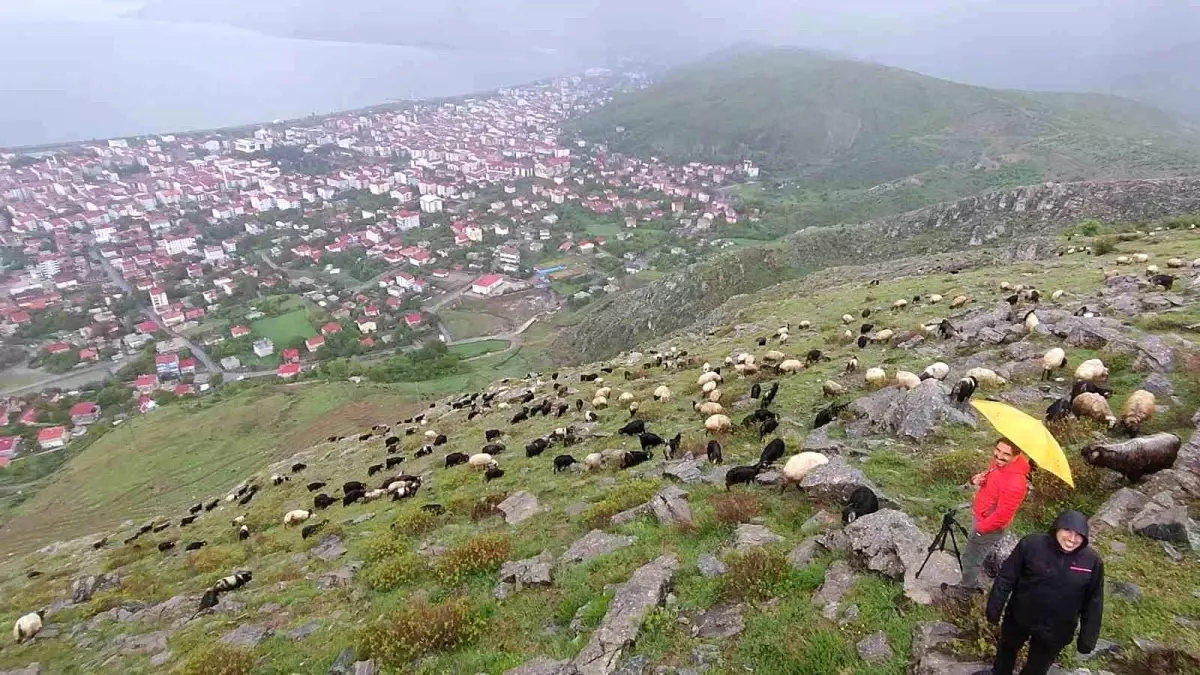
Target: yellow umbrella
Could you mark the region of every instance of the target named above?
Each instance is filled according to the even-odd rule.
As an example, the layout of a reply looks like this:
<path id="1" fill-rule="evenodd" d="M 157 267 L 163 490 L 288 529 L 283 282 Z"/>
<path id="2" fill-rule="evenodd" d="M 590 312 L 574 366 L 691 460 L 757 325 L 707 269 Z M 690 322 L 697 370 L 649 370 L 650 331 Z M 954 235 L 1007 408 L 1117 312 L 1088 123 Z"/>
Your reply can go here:
<path id="1" fill-rule="evenodd" d="M 1032 460 L 1044 469 L 1058 477 L 1074 489 L 1074 484 L 1069 464 L 1061 446 L 1041 421 L 1018 409 L 1004 403 L 982 400 L 972 400 L 971 405 L 992 424 L 999 433 L 1013 442 Z"/>

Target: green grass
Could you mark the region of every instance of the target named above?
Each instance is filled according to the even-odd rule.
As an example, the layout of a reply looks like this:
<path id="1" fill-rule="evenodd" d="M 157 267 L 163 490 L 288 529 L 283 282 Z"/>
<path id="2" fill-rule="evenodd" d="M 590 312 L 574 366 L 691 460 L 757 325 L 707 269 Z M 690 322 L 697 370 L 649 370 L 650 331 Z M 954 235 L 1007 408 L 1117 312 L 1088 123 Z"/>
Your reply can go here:
<path id="1" fill-rule="evenodd" d="M 450 346 L 448 351 L 465 359 L 472 358 L 495 352 L 501 352 L 508 348 L 511 343 L 505 340 L 488 340 L 484 341 Z"/>
<path id="2" fill-rule="evenodd" d="M 251 328 L 255 336 L 269 338 L 275 345 L 277 353 L 286 347 L 289 342 L 298 337 L 307 339 L 316 335 L 316 331 L 308 321 L 307 312 L 303 309 L 298 309 L 276 317 L 260 319 L 252 322 Z"/>
<path id="3" fill-rule="evenodd" d="M 473 307 L 469 309 L 445 310 L 440 313 L 440 317 L 450 331 L 451 335 L 457 340 L 507 333 L 515 327 L 514 323 L 507 318 L 486 312 L 482 307 Z"/>
<path id="4" fill-rule="evenodd" d="M 412 648 L 429 652 L 404 672 L 497 674 L 537 656 L 572 659 L 600 623 L 618 585 L 640 566 L 666 552 L 679 557 L 672 606 L 652 611 L 631 654 L 648 656 L 653 664 L 689 669 L 697 642 L 680 620 L 734 597 L 748 597 L 742 635 L 716 642 L 718 661 L 710 672 L 899 675 L 905 671 L 912 624 L 945 615 L 903 600 L 900 585 L 865 570 L 844 601 L 859 606 L 858 617 L 842 626 L 824 619 L 810 599 L 837 553 L 824 553 L 804 569 L 781 568 L 777 557 L 805 539 L 801 525 L 822 507 L 800 492 L 741 486 L 734 491 L 757 498 L 757 519 L 784 539 L 774 554 L 743 564 L 770 569 L 763 586 L 701 576 L 695 562 L 705 552 L 725 558 L 735 526 L 719 521 L 713 496 L 726 494 L 722 485 L 686 485 L 695 528 L 662 527 L 652 515 L 614 526 L 606 518 L 651 496 L 668 482 L 652 474 L 659 459 L 632 471 L 554 474 L 549 463 L 558 450 L 527 459 L 521 445 L 583 416 L 535 417 L 514 427 L 500 409 L 468 421 L 465 411 L 430 410 L 428 429 L 448 434 L 449 442 L 428 458 L 412 456 L 425 437 L 401 435 L 402 471 L 427 477 L 416 499 L 332 508 L 321 514 L 349 551 L 329 563 L 306 554 L 317 542 L 281 525 L 281 514 L 312 504 L 305 481 L 365 480 L 367 468 L 386 456 L 381 439 L 325 443 L 325 437 L 412 415 L 411 401 L 476 390 L 533 371 L 547 372 L 554 333 L 540 321 L 526 334 L 523 347 L 471 361 L 471 372 L 431 382 L 373 386 L 344 384 L 264 385 L 159 411 L 116 429 L 75 458 L 0 530 L 6 551 L 24 552 L 55 539 L 108 531 L 116 542 L 130 531 L 119 522 L 179 517 L 190 503 L 219 496 L 243 478 L 268 476 L 270 463 L 304 450 L 309 469 L 287 484 L 265 488 L 245 509 L 223 505 L 182 532 L 175 527 L 138 545 L 0 558 L 0 621 L 69 594 L 71 579 L 83 570 L 118 569 L 125 585 L 52 616 L 62 635 L 0 650 L 0 670 L 37 661 L 51 672 L 155 673 L 144 655 L 120 655 L 102 666 L 102 648 L 117 636 L 147 633 L 161 626 L 100 620 L 84 633 L 96 646 L 76 647 L 73 627 L 124 601 L 151 603 L 199 591 L 234 568 L 252 567 L 255 581 L 229 598 L 246 605 L 238 613 L 201 615 L 170 634 L 171 664 L 200 658 L 220 636 L 242 622 L 270 622 L 278 632 L 251 651 L 256 673 L 325 672 L 343 648 L 362 644 L 375 620 L 415 606 L 467 608 L 453 635 L 416 631 Z M 821 393 L 822 379 L 837 379 L 856 397 L 867 393 L 861 375 L 841 376 L 845 358 L 857 353 L 862 365 L 916 370 L 937 357 L 956 365 L 967 355 L 939 353 L 941 341 L 928 342 L 929 354 L 877 346 L 860 351 L 836 340 L 842 313 L 872 306 L 877 326 L 903 330 L 951 312 L 946 306 L 919 303 L 903 314 L 886 311 L 895 298 L 932 293 L 970 295 L 970 308 L 991 306 L 1000 296 L 998 281 L 1032 279 L 1046 292 L 1062 287 L 1073 301 L 1091 296 L 1099 282 L 1096 259 L 1064 257 L 1046 262 L 972 268 L 955 275 L 890 278 L 868 288 L 861 270 L 834 269 L 820 280 L 788 282 L 713 313 L 714 333 L 679 334 L 667 342 L 715 364 L 736 349 L 755 349 L 753 340 L 787 322 L 813 321 L 781 349 L 791 356 L 819 347 L 832 358 L 796 375 L 739 378 L 726 368 L 722 400 L 729 406 L 746 396 L 752 384 L 779 381 L 780 434 L 792 451 L 802 446 L 815 411 L 829 402 Z M 1178 628 L 1173 617 L 1200 614 L 1200 602 L 1193 595 L 1200 566 L 1193 558 L 1169 565 L 1157 544 L 1123 533 L 1098 540 L 1110 579 L 1138 582 L 1145 596 L 1139 603 L 1107 602 L 1104 636 L 1131 650 L 1136 635 L 1200 650 L 1200 634 Z M 923 443 L 897 442 L 852 459 L 931 534 L 943 509 L 970 498 L 959 485 L 985 462 L 993 431 L 950 426 Z M 642 403 L 639 415 L 657 433 L 683 433 L 683 448 L 699 450 L 708 439 L 689 403 L 700 396 L 696 368 L 652 371 L 646 379 L 625 380 L 620 365 L 606 379 L 613 400 L 626 391 Z M 503 601 L 492 597 L 499 546 L 480 542 L 506 541 L 509 560 L 562 551 L 593 527 L 635 538 L 632 545 L 586 563 L 556 567 L 552 587 L 521 590 Z M 1078 466 L 1076 492 L 1056 491 L 1039 481 L 1015 525 L 1019 533 L 1042 530 L 1057 508 L 1094 505 L 1113 488 Z M 497 457 L 507 474 L 489 483 L 466 467 L 443 469 L 440 460 L 448 452 L 478 452 L 487 428 L 503 428 L 509 451 Z M 1170 376 L 1180 400 L 1146 428 L 1191 434 L 1190 413 L 1200 406 L 1200 388 L 1192 364 Z M 600 414 L 593 437 L 568 450 L 577 458 L 606 449 L 636 447 L 637 440 L 615 433 L 629 416 L 615 405 Z M 476 506 L 518 490 L 534 492 L 544 511 L 513 526 Z M 1102 351 L 1067 349 L 1072 362 L 1098 355 L 1111 365 L 1115 408 L 1142 379 L 1129 358 Z M 763 447 L 756 434 L 739 430 L 722 438 L 727 466 L 752 463 Z M 873 668 L 857 658 L 854 643 L 875 631 L 886 631 L 896 656 Z M 355 559 L 365 566 L 347 588 L 318 589 L 317 578 Z M 1138 246 L 1155 255 L 1200 251 L 1200 240 L 1184 235 Z M 159 555 L 152 543 L 167 538 L 209 541 L 199 553 Z M 596 385 L 579 382 L 580 368 L 561 368 L 559 380 L 574 389 L 566 398 L 589 398 Z M 425 544 L 456 551 L 454 568 L 416 553 Z M 310 620 L 321 627 L 312 637 L 293 641 L 281 633 Z M 237 542 L 228 519 L 245 513 L 253 537 Z M 654 402 L 650 393 L 661 383 L 672 389 L 670 402 Z M 424 515 L 419 506 L 433 501 L 447 507 L 444 515 Z M 1172 332 L 1175 323 L 1145 322 L 1150 329 Z M 22 572 L 35 564 L 45 575 L 28 581 Z M 344 521 L 367 512 L 375 517 L 356 526 Z M 584 633 L 577 639 L 570 623 L 578 615 Z M 1010 389 L 1039 384 L 1015 377 Z M 1113 541 L 1127 545 L 1120 557 L 1112 554 Z M 1076 456 L 1081 438 L 1064 442 Z M 1040 348 L 1058 340 L 1031 338 Z"/>

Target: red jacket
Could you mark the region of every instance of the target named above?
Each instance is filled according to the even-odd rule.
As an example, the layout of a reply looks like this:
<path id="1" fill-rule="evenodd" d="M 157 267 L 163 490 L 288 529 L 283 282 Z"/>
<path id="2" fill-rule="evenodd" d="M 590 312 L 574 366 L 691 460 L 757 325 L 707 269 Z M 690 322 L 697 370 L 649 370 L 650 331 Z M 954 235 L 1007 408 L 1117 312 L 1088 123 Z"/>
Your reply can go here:
<path id="1" fill-rule="evenodd" d="M 996 467 L 993 460 L 985 474 L 983 482 L 975 496 L 972 507 L 975 518 L 975 532 L 986 534 L 999 531 L 1008 527 L 1027 492 L 1027 475 L 1031 469 L 1025 456 L 1020 454 L 1004 467 Z"/>

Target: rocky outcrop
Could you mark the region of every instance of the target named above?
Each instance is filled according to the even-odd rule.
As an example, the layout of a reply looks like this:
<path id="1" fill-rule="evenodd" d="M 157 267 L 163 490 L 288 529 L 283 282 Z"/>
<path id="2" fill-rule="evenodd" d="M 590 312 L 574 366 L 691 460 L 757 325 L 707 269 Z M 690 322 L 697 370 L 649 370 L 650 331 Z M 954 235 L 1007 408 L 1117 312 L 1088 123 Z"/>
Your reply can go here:
<path id="1" fill-rule="evenodd" d="M 1129 526 L 1134 533 L 1148 538 L 1182 545 L 1193 551 L 1200 551 L 1200 528 L 1188 515 L 1186 505 L 1176 503 L 1168 493 L 1158 493 L 1131 520 Z"/>
<path id="2" fill-rule="evenodd" d="M 849 465 L 843 457 L 831 457 L 828 463 L 812 469 L 800 482 L 800 488 L 812 499 L 826 503 L 843 504 L 852 492 L 859 487 L 868 487 L 879 497 L 881 505 L 894 505 L 865 475 L 862 471 Z"/>
<path id="3" fill-rule="evenodd" d="M 580 675 L 608 675 L 617 669 L 617 665 L 626 649 L 633 645 L 639 633 L 643 620 L 650 611 L 661 604 L 674 577 L 679 561 L 674 555 L 660 557 L 636 570 L 629 580 L 619 586 L 609 604 L 608 611 L 586 646 L 579 653 L 573 662 Z"/>
<path id="4" fill-rule="evenodd" d="M 940 588 L 943 583 L 950 584 L 957 582 L 961 576 L 956 560 L 950 554 L 940 551 L 933 552 L 926 564 L 927 549 L 933 538 L 919 529 L 908 514 L 891 509 L 883 509 L 875 513 L 860 517 L 844 528 L 852 550 L 864 560 L 867 567 L 894 579 L 903 580 L 905 593 L 908 598 L 920 604 L 930 604 L 940 597 Z M 915 576 L 924 564 L 921 577 Z"/>
<path id="5" fill-rule="evenodd" d="M 853 586 L 858 577 L 844 560 L 836 560 L 827 568 L 824 581 L 814 594 L 812 600 L 815 605 L 827 611 L 827 615 L 836 615 L 836 609 L 842 598 Z"/>
<path id="6" fill-rule="evenodd" d="M 537 498 L 532 494 L 525 491 L 520 491 L 508 497 L 496 507 L 504 514 L 505 522 L 511 525 L 520 523 L 536 514 L 540 508 Z"/>
<path id="7" fill-rule="evenodd" d="M 960 663 L 949 653 L 949 643 L 958 638 L 961 632 L 955 625 L 939 621 L 917 623 L 913 628 L 908 672 L 912 675 L 974 675 L 980 671 L 988 671 L 989 665 L 980 662 Z"/>
<path id="8" fill-rule="evenodd" d="M 916 389 L 906 391 L 892 386 L 855 400 L 851 409 L 859 416 L 859 420 L 848 427 L 850 435 L 861 435 L 865 433 L 884 433 L 918 441 L 924 439 L 943 426 L 950 424 L 964 424 L 974 428 L 976 424 L 975 417 L 965 409 L 954 407 L 949 396 L 949 388 L 936 380 L 930 379 L 923 382 Z"/>
<path id="9" fill-rule="evenodd" d="M 502 564 L 499 574 L 499 582 L 493 593 L 496 598 L 503 598 L 526 587 L 542 586 L 550 586 L 553 582 L 553 575 L 552 568 L 554 560 L 552 555 L 546 550 L 537 556 L 517 561 L 508 561 Z"/>
<path id="10" fill-rule="evenodd" d="M 860 640 L 855 646 L 860 657 L 869 664 L 878 666 L 890 660 L 894 655 L 886 631 L 878 631 Z"/>
<path id="11" fill-rule="evenodd" d="M 1062 228 L 1091 217 L 1106 221 L 1141 221 L 1172 215 L 1200 211 L 1200 178 L 1050 183 L 978 195 L 852 226 L 805 228 L 768 247 L 747 247 L 702 260 L 643 287 L 605 297 L 589 306 L 580 321 L 564 334 L 559 346 L 580 361 L 608 357 L 639 343 L 685 328 L 701 316 L 714 324 L 728 323 L 737 310 L 735 297 L 838 265 L 869 265 L 910 256 L 922 256 L 913 263 L 926 273 L 956 270 L 981 264 L 994 256 L 1009 260 L 1031 260 L 1052 255 L 1057 246 L 1051 238 Z M 984 245 L 1002 248 L 998 253 L 973 250 Z M 815 287 L 824 282 L 828 272 L 819 279 L 804 279 Z M 953 250 L 960 253 L 938 257 Z"/>
<path id="12" fill-rule="evenodd" d="M 568 563 L 586 561 L 596 557 L 610 553 L 630 545 L 635 541 L 634 537 L 608 534 L 600 530 L 592 530 L 572 544 L 570 548 L 561 556 L 560 563 Z"/>
<path id="13" fill-rule="evenodd" d="M 1089 521 L 1089 528 L 1095 535 L 1107 531 L 1115 531 L 1123 529 L 1131 518 L 1139 512 L 1145 505 L 1148 499 L 1146 495 L 1139 491 L 1131 488 L 1122 488 L 1115 492 L 1102 504 Z"/>
<path id="14" fill-rule="evenodd" d="M 764 526 L 750 523 L 743 523 L 736 528 L 734 535 L 736 548 L 740 551 L 745 551 L 752 548 L 766 546 L 782 541 L 783 539 Z"/>

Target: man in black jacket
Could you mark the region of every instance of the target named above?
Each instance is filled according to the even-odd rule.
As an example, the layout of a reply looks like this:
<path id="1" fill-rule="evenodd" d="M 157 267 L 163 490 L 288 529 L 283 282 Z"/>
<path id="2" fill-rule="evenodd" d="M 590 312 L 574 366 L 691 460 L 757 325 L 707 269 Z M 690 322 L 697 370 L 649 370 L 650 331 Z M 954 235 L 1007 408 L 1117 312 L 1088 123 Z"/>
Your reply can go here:
<path id="1" fill-rule="evenodd" d="M 1049 534 L 1036 533 L 1024 536 L 1005 562 L 992 588 L 987 605 L 987 618 L 992 624 L 1004 619 L 992 675 L 1012 675 L 1019 649 L 1028 641 L 1030 650 L 1020 675 L 1045 675 L 1062 649 L 1069 645 L 1079 625 L 1077 648 L 1080 653 L 1090 653 L 1096 645 L 1102 618 L 1104 578 L 1102 559 L 1088 544 L 1088 526 L 1086 516 L 1074 510 L 1060 513 Z"/>

